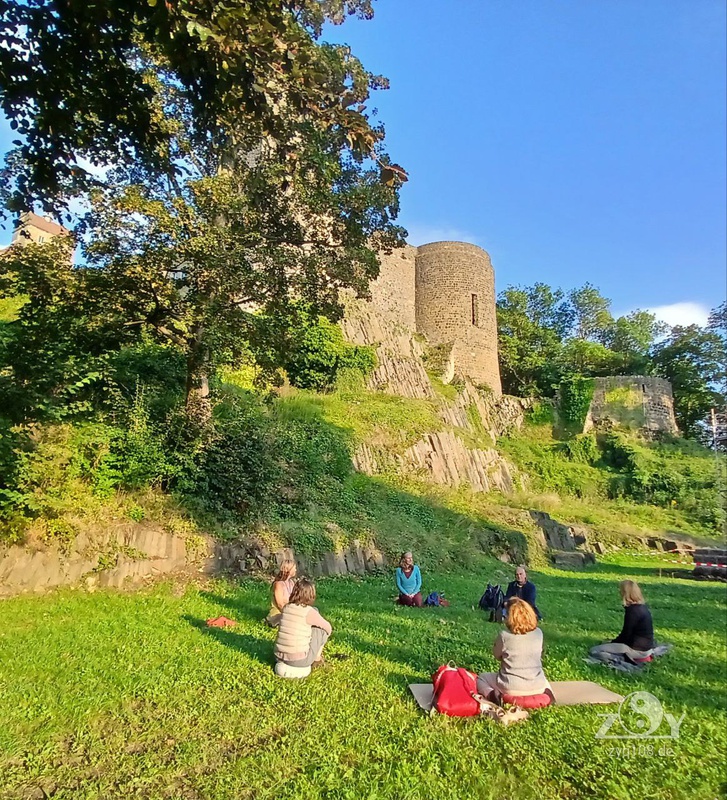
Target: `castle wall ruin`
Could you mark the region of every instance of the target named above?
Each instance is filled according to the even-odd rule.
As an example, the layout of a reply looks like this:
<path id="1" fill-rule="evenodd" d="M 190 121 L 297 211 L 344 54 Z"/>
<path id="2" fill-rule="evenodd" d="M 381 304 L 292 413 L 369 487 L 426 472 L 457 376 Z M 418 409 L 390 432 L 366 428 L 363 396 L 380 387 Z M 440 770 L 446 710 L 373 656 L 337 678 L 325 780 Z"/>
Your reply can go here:
<path id="1" fill-rule="evenodd" d="M 381 264 L 379 276 L 370 286 L 371 298 L 370 303 L 379 315 L 387 321 L 412 334 L 416 332 L 415 278 L 417 247 L 406 246 L 390 253 L 380 255 Z"/>
<path id="2" fill-rule="evenodd" d="M 646 432 L 679 434 L 674 413 L 672 389 L 670 382 L 666 379 L 649 376 L 612 376 L 594 378 L 594 394 L 583 430 L 587 431 L 601 421 L 608 420 L 623 427 L 640 429 Z"/>

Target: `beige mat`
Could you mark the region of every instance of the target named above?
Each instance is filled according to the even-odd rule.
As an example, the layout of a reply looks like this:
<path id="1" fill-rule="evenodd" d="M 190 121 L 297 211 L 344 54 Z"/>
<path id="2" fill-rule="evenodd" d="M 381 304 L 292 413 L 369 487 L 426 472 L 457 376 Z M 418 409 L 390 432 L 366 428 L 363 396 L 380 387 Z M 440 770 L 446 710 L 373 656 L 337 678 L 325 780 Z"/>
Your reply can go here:
<path id="1" fill-rule="evenodd" d="M 620 695 L 611 691 L 596 683 L 588 681 L 557 681 L 551 683 L 556 705 L 603 704 L 620 703 L 624 698 Z M 409 687 L 419 707 L 428 712 L 432 710 L 433 696 L 433 687 L 431 683 L 423 684 L 410 684 Z"/>

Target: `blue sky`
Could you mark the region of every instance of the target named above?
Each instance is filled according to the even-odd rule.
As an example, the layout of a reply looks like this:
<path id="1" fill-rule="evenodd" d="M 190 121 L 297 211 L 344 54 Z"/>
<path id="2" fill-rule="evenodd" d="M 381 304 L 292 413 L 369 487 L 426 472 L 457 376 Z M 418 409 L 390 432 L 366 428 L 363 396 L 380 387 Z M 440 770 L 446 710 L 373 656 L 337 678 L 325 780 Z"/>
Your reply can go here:
<path id="1" fill-rule="evenodd" d="M 723 0 L 395 0 L 378 0 L 373 22 L 350 22 L 329 32 L 328 38 L 347 42 L 370 70 L 390 77 L 391 88 L 372 99 L 387 129 L 387 144 L 392 157 L 410 172 L 410 182 L 403 188 L 401 220 L 414 244 L 444 238 L 465 239 L 486 248 L 492 257 L 499 287 L 543 281 L 567 288 L 590 281 L 613 299 L 615 312 L 687 302 L 713 308 L 724 298 L 726 278 L 726 15 Z M 699 309 L 686 309 L 686 317 L 700 317 Z"/>
<path id="2" fill-rule="evenodd" d="M 590 280 L 612 299 L 614 311 L 692 304 L 659 312 L 670 323 L 700 320 L 725 297 L 727 248 L 726 81 L 727 4 L 722 0 L 448 0 L 377 0 L 373 22 L 350 21 L 327 32 L 327 39 L 349 43 L 368 69 L 391 78 L 391 90 L 375 94 L 370 103 L 386 126 L 388 151 L 411 175 L 403 189 L 401 221 L 414 244 L 446 238 L 468 240 L 489 250 L 499 287 L 544 281 L 567 289 Z M 0 126 L 0 149 L 10 141 L 7 126 Z"/>

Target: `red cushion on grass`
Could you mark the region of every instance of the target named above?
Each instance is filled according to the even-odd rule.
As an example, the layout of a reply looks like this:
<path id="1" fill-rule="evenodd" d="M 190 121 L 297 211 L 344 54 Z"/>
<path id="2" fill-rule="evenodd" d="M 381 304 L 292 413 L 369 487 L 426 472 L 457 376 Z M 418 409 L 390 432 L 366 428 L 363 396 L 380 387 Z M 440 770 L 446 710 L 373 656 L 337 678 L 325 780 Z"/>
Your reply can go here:
<path id="1" fill-rule="evenodd" d="M 544 693 L 535 695 L 519 696 L 504 694 L 501 699 L 503 703 L 510 705 L 514 705 L 522 708 L 531 709 L 541 708 L 550 705 L 552 700 L 549 694 Z"/>
<path id="2" fill-rule="evenodd" d="M 649 656 L 642 658 L 633 658 L 632 660 L 636 663 L 646 663 L 651 662 L 653 661 L 653 657 L 654 656 L 650 655 Z"/>

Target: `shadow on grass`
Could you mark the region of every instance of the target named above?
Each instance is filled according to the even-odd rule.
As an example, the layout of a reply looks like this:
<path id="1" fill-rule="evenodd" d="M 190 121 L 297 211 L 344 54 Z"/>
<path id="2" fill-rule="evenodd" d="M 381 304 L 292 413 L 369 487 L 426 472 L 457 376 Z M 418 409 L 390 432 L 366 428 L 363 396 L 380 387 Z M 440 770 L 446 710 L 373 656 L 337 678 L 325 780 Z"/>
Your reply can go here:
<path id="1" fill-rule="evenodd" d="M 224 608 L 233 616 L 236 621 L 240 621 L 245 620 L 264 625 L 264 620 L 269 609 L 269 603 L 263 606 L 258 603 L 252 604 L 248 598 L 243 599 L 239 597 L 231 596 L 225 596 L 214 592 L 204 591 L 199 591 L 200 596 Z"/>
<path id="2" fill-rule="evenodd" d="M 187 615 L 181 615 L 183 619 L 205 636 L 225 646 L 246 654 L 267 666 L 273 666 L 274 662 L 271 643 L 269 640 L 258 638 L 248 634 L 238 633 L 228 629 L 206 627 L 206 621 Z"/>

